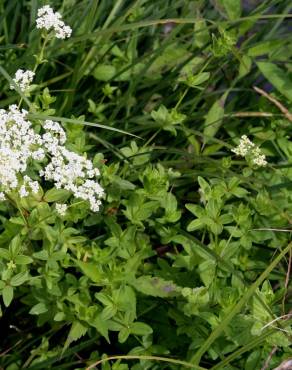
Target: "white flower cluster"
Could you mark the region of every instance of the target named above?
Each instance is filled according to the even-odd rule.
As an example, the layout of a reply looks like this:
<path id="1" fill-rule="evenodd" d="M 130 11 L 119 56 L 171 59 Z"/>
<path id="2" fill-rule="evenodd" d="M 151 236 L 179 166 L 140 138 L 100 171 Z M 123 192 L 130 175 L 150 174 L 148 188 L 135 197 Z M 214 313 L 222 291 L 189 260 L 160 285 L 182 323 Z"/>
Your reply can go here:
<path id="1" fill-rule="evenodd" d="M 25 93 L 28 89 L 33 80 L 35 73 L 29 70 L 23 71 L 25 70 L 19 69 L 18 69 L 15 74 L 15 76 L 13 80 L 16 85 L 18 86 L 21 91 Z M 15 89 L 14 85 L 10 84 L 10 89 Z"/>
<path id="2" fill-rule="evenodd" d="M 31 159 L 35 159 L 36 156 L 43 160 L 44 156 L 44 152 L 42 156 L 36 155 L 40 146 L 42 145 L 42 140 L 41 136 L 35 133 L 31 126 L 31 123 L 25 119 L 26 111 L 19 111 L 16 105 L 10 106 L 8 111 L 1 109 L 0 112 L 0 184 L 5 190 L 10 189 L 12 190 L 17 188 L 19 184 L 19 174 L 23 174 L 27 169 L 27 164 Z"/>
<path id="3" fill-rule="evenodd" d="M 97 212 L 101 203 L 100 199 L 104 193 L 103 189 L 95 179 L 100 174 L 98 169 L 94 167 L 91 161 L 65 148 L 66 138 L 65 132 L 58 122 L 46 120 L 43 127 L 44 131 L 41 135 L 33 130 L 32 123 L 26 119 L 27 112 L 24 110 L 20 111 L 15 105 L 9 107 L 8 111 L 4 110 L 0 110 L 0 200 L 5 200 L 5 194 L 14 190 L 18 191 L 20 197 L 28 196 L 30 192 L 37 193 L 39 189 L 39 185 L 37 181 L 33 181 L 26 173 L 28 169 L 29 162 L 33 160 L 40 161 L 43 165 L 38 175 L 45 178 L 45 180 L 52 181 L 57 189 L 63 188 L 71 192 L 75 197 L 89 202 L 90 207 L 92 211 Z M 59 213 L 65 212 L 65 205 L 55 207 Z"/>
<path id="4" fill-rule="evenodd" d="M 19 190 L 19 193 L 21 197 L 25 197 L 29 195 L 31 189 L 32 193 L 37 193 L 39 190 L 39 183 L 36 181 L 31 181 L 33 180 L 26 175 L 23 178 L 23 186 L 22 184 Z"/>
<path id="5" fill-rule="evenodd" d="M 66 215 L 66 213 L 68 206 L 66 204 L 62 204 L 56 203 L 55 206 L 57 213 L 62 217 Z"/>
<path id="6" fill-rule="evenodd" d="M 40 175 L 45 177 L 46 180 L 53 181 L 57 189 L 63 188 L 73 193 L 75 197 L 88 201 L 93 212 L 98 212 L 101 201 L 98 199 L 102 197 L 104 192 L 102 188 L 94 179 L 95 177 L 99 175 L 99 170 L 93 167 L 92 162 L 77 154 L 68 150 L 64 146 L 58 145 L 56 146 L 52 139 L 47 142 L 44 140 L 44 144 L 50 154 L 52 155 L 51 160 L 45 168 L 41 170 Z"/>
<path id="7" fill-rule="evenodd" d="M 57 38 L 62 39 L 68 38 L 71 36 L 72 30 L 71 28 L 62 21 L 62 17 L 60 13 L 54 11 L 49 5 L 46 5 L 39 9 L 37 14 L 38 18 L 36 20 L 36 27 L 39 29 L 45 29 L 49 31 L 53 29 Z"/>
<path id="8" fill-rule="evenodd" d="M 252 163 L 260 167 L 266 166 L 267 164 L 266 157 L 261 151 L 259 147 L 258 147 L 252 142 L 249 139 L 246 135 L 243 135 L 240 140 L 239 145 L 233 149 L 232 150 L 236 155 L 244 157 L 248 156 L 251 159 Z"/>

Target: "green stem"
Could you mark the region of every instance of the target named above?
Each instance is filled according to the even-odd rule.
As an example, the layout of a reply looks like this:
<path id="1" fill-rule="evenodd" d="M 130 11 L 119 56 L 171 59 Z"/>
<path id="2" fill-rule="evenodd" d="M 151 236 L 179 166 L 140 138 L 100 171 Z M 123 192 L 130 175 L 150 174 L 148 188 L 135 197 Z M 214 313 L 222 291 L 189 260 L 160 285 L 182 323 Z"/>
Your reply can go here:
<path id="1" fill-rule="evenodd" d="M 179 107 L 182 101 L 186 95 L 189 90 L 189 87 L 187 87 L 184 91 L 180 98 L 175 107 L 175 110 Z"/>
<path id="2" fill-rule="evenodd" d="M 26 226 L 29 228 L 29 225 L 27 220 L 24 215 L 20 206 L 19 205 L 17 200 L 15 200 L 6 193 L 5 194 L 5 195 L 7 199 L 13 206 L 17 208 L 20 213 L 21 216 Z"/>
<path id="3" fill-rule="evenodd" d="M 111 356 L 104 359 L 98 361 L 92 364 L 88 367 L 85 369 L 88 370 L 95 368 L 98 365 L 107 362 L 111 360 L 117 360 L 121 359 L 130 360 L 136 360 L 134 359 L 141 360 L 151 360 L 165 362 L 171 363 L 184 366 L 186 368 L 191 368 L 199 370 L 206 370 L 206 369 L 196 365 L 183 361 L 164 357 L 154 356 L 147 356 L 143 355 L 139 356 L 131 355 L 120 355 L 116 356 Z"/>
<path id="4" fill-rule="evenodd" d="M 230 322 L 236 314 L 238 314 L 247 302 L 252 296 L 256 290 L 268 276 L 270 273 L 276 266 L 285 255 L 285 254 L 289 252 L 292 246 L 292 243 L 289 243 L 287 247 L 275 258 L 267 268 L 251 286 L 246 292 L 235 306 L 231 309 L 229 313 L 210 335 L 204 343 L 191 359 L 191 362 L 195 364 L 199 364 L 201 358 L 204 354 L 210 347 L 211 345 L 220 335 L 227 327 Z"/>
<path id="5" fill-rule="evenodd" d="M 33 67 L 33 72 L 35 73 L 38 67 L 42 62 L 43 64 L 44 58 L 44 53 L 46 45 L 49 39 L 48 34 L 46 34 L 44 38 L 44 42 L 43 43 L 39 54 L 36 58 L 36 62 L 34 68 Z"/>
<path id="6" fill-rule="evenodd" d="M 38 67 L 42 62 L 43 64 L 44 58 L 44 53 L 46 45 L 49 39 L 48 34 L 46 34 L 44 38 L 44 41 L 41 47 L 39 55 L 36 56 L 36 61 L 33 69 L 33 73 L 35 73 Z M 20 108 L 23 101 L 23 99 L 21 96 L 18 106 L 18 108 Z"/>
<path id="7" fill-rule="evenodd" d="M 147 147 L 155 138 L 160 132 L 161 130 L 161 128 L 157 130 L 149 139 L 143 146 L 143 148 Z"/>

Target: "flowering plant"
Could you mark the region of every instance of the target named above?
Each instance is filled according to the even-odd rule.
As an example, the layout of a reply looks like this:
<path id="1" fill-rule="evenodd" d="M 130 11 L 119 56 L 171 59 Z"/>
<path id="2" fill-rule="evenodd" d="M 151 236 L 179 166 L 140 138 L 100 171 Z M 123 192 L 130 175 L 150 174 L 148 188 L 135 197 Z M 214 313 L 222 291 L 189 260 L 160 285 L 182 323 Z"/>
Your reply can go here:
<path id="1" fill-rule="evenodd" d="M 19 106 L 13 105 L 6 110 L 0 109 L 0 199 L 13 201 L 16 193 L 20 198 L 28 196 L 31 192 L 35 194 L 39 191 L 41 178 L 52 183 L 56 189 L 64 189 L 71 193 L 74 197 L 88 202 L 92 211 L 97 212 L 101 203 L 100 199 L 104 193 L 96 178 L 100 173 L 98 169 L 93 167 L 92 162 L 84 157 L 66 149 L 66 133 L 59 123 L 46 119 L 42 125 L 33 124 L 27 117 L 29 112 L 19 108 L 21 100 Z M 71 28 L 62 21 L 59 12 L 55 13 L 51 7 L 46 5 L 38 10 L 38 16 L 36 23 L 38 29 L 53 30 L 57 38 L 63 39 L 71 35 Z M 27 93 L 33 80 L 40 59 L 38 59 L 33 71 L 20 69 L 16 71 L 11 89 L 19 88 L 21 92 Z M 56 204 L 56 210 L 59 215 L 64 216 L 67 208 L 65 204 Z M 45 39 L 41 52 L 43 58 Z"/>
<path id="2" fill-rule="evenodd" d="M 291 116 L 289 112 L 290 86 L 284 68 L 288 71 L 289 41 L 283 28 L 287 23 L 287 4 L 270 0 L 262 2 L 250 15 L 240 0 L 213 2 L 204 1 L 68 0 L 2 0 L 0 4 L 0 311 L 1 322 L 0 368 L 9 370 L 32 369 L 98 368 L 99 363 L 103 370 L 177 370 L 182 368 L 249 369 L 274 367 L 291 354 L 290 302 L 291 290 L 291 191 L 292 171 Z M 114 360 L 108 354 L 122 354 Z M 274 27 L 270 27 L 273 18 L 278 18 Z"/>

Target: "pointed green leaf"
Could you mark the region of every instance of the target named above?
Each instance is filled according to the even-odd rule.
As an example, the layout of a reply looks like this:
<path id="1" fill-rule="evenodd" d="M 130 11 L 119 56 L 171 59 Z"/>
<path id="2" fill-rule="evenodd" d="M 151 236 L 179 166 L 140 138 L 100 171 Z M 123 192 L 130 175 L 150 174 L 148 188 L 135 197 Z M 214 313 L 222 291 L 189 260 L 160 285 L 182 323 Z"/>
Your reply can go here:
<path id="1" fill-rule="evenodd" d="M 9 306 L 13 298 L 13 287 L 6 285 L 2 291 L 2 295 L 4 304 L 7 308 Z"/>
<path id="2" fill-rule="evenodd" d="M 0 248 L 0 258 L 7 259 L 5 260 L 9 260 L 11 259 L 10 254 L 8 250 L 3 248 Z"/>
<path id="3" fill-rule="evenodd" d="M 130 281 L 131 284 L 135 289 L 144 294 L 157 297 L 171 297 L 179 295 L 178 288 L 172 281 L 167 281 L 161 278 L 157 277 L 153 277 L 149 275 L 145 275 L 140 277 L 137 279 Z"/>
<path id="4" fill-rule="evenodd" d="M 21 272 L 12 277 L 10 283 L 13 286 L 18 286 L 22 285 L 26 280 L 27 282 L 28 277 L 28 273 L 26 271 L 22 271 L 24 272 Z"/>
<path id="5" fill-rule="evenodd" d="M 46 192 L 43 198 L 46 202 L 64 202 L 69 198 L 71 194 L 68 190 L 52 188 Z"/>
<path id="6" fill-rule="evenodd" d="M 276 65 L 272 63 L 268 62 L 257 62 L 257 65 L 260 70 L 265 77 L 279 92 L 291 101 L 292 101 L 292 81 L 289 77 L 287 72 L 280 68 Z"/>
<path id="7" fill-rule="evenodd" d="M 91 263 L 89 262 L 85 262 L 76 260 L 76 263 L 80 268 L 85 275 L 94 282 L 99 284 L 103 286 L 103 282 L 104 276 L 99 269 L 96 264 Z"/>
<path id="8" fill-rule="evenodd" d="M 187 229 L 187 231 L 191 232 L 192 231 L 200 229 L 205 226 L 204 225 L 204 223 L 199 219 L 197 219 L 192 221 L 188 224 Z"/>
<path id="9" fill-rule="evenodd" d="M 48 309 L 44 303 L 39 303 L 35 305 L 34 305 L 29 312 L 32 315 L 39 315 L 48 311 Z"/>
<path id="10" fill-rule="evenodd" d="M 132 324 L 130 329 L 131 333 L 131 334 L 142 335 L 140 336 L 152 334 L 153 331 L 151 327 L 148 325 L 144 323 L 140 322 L 136 322 Z"/>
<path id="11" fill-rule="evenodd" d="M 23 265 L 29 264 L 33 262 L 33 259 L 31 257 L 24 255 L 20 255 L 16 256 L 14 260 L 16 264 Z"/>
<path id="12" fill-rule="evenodd" d="M 71 343 L 77 340 L 86 334 L 88 328 L 80 322 L 78 321 L 74 321 L 71 327 L 67 338 L 65 344 L 63 348 L 63 352 L 69 347 Z"/>
<path id="13" fill-rule="evenodd" d="M 209 142 L 211 138 L 215 136 L 223 121 L 224 113 L 224 108 L 226 97 L 227 99 L 228 92 L 226 92 L 221 98 L 214 102 L 212 106 L 206 116 L 204 126 L 204 131 L 203 131 L 205 143 Z"/>
<path id="14" fill-rule="evenodd" d="M 230 20 L 234 20 L 240 18 L 241 14 L 241 0 L 221 0 L 221 2 L 225 9 Z"/>

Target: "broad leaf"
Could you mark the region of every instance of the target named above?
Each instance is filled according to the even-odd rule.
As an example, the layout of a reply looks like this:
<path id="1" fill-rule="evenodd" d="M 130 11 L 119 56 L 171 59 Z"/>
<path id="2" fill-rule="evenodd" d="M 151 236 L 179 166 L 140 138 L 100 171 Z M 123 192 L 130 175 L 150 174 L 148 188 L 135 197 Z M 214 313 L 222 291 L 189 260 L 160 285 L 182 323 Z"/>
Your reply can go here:
<path id="1" fill-rule="evenodd" d="M 290 79 L 288 75 L 285 71 L 274 64 L 269 62 L 257 62 L 257 65 L 260 70 L 265 77 L 279 92 L 291 101 L 292 101 L 292 80 Z"/>

